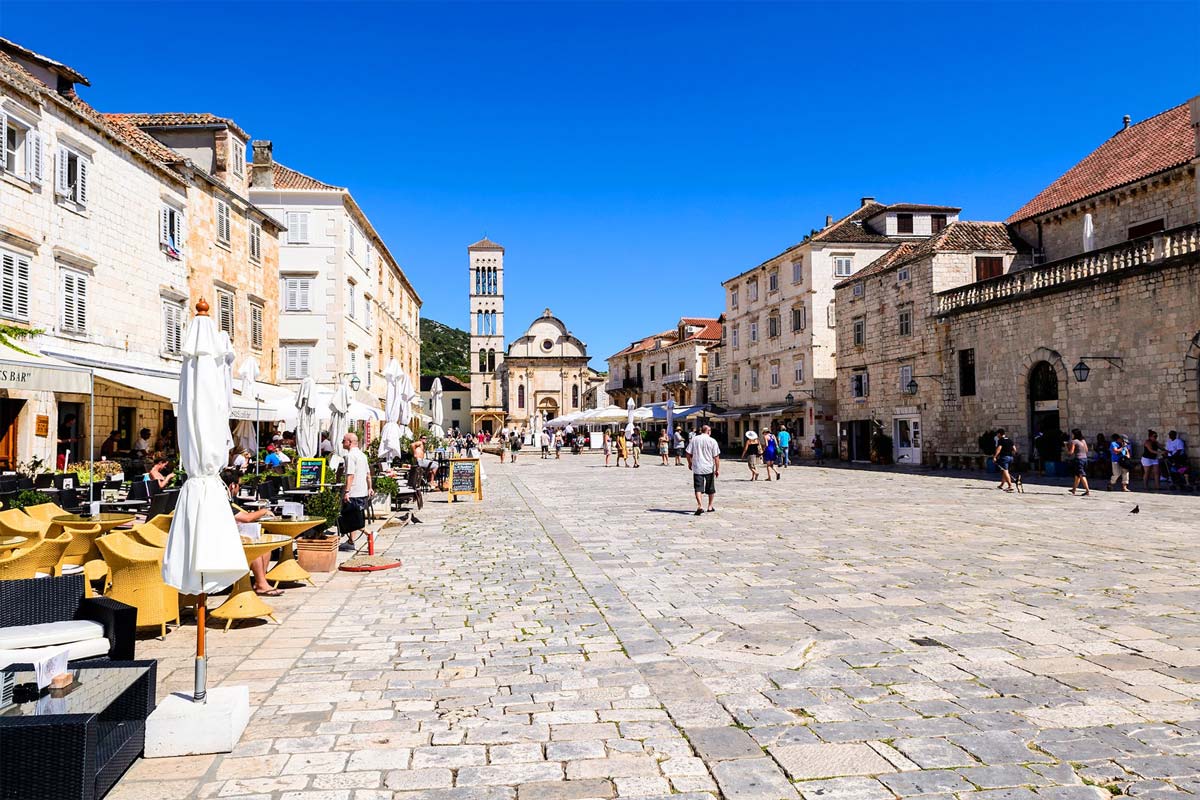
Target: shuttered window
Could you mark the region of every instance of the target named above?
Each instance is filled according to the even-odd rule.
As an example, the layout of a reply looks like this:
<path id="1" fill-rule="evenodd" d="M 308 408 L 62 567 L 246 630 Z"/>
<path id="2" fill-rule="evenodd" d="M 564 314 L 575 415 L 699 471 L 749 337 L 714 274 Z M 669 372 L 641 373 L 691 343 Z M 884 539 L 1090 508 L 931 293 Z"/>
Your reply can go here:
<path id="1" fill-rule="evenodd" d="M 60 197 L 74 202 L 81 206 L 86 206 L 88 201 L 91 166 L 90 159 L 67 147 L 59 146 L 56 168 L 56 194 Z"/>
<path id="2" fill-rule="evenodd" d="M 0 315 L 13 319 L 28 320 L 29 316 L 30 280 L 30 262 L 26 256 L 8 252 L 0 252 Z"/>
<path id="3" fill-rule="evenodd" d="M 310 311 L 310 290 L 311 280 L 302 278 L 288 278 L 284 280 L 285 311 Z"/>
<path id="4" fill-rule="evenodd" d="M 178 258 L 184 249 L 184 215 L 182 211 L 170 205 L 163 205 L 160 209 L 159 229 L 160 233 L 160 243 L 169 256 Z"/>
<path id="5" fill-rule="evenodd" d="M 356 318 L 356 285 L 352 282 L 348 282 L 347 287 L 347 311 L 349 318 L 354 319 Z"/>
<path id="6" fill-rule="evenodd" d="M 0 171 L 26 180 L 32 183 L 42 183 L 44 174 L 44 139 L 36 129 L 10 116 L 0 109 Z"/>
<path id="7" fill-rule="evenodd" d="M 64 331 L 75 333 L 84 333 L 87 329 L 87 299 L 88 279 L 85 274 L 72 270 L 62 270 L 62 305 L 61 324 Z"/>
<path id="8" fill-rule="evenodd" d="M 218 323 L 219 329 L 227 333 L 231 339 L 234 337 L 235 329 L 235 299 L 232 293 L 222 291 L 217 291 L 218 307 Z"/>
<path id="9" fill-rule="evenodd" d="M 180 353 L 183 328 L 183 305 L 177 302 L 164 300 L 162 306 L 162 318 L 163 322 L 162 345 L 164 352 L 174 354 Z"/>
<path id="10" fill-rule="evenodd" d="M 250 306 L 251 346 L 253 349 L 260 350 L 263 348 L 263 321 L 264 310 L 262 305 L 252 303 Z"/>
<path id="11" fill-rule="evenodd" d="M 285 380 L 301 380 L 309 375 L 309 366 L 311 347 L 303 346 L 286 346 L 284 350 L 284 360 Z"/>
<path id="12" fill-rule="evenodd" d="M 245 145 L 241 142 L 236 140 L 230 139 L 232 147 L 231 164 L 233 174 L 239 177 L 244 176 L 245 152 Z"/>
<path id="13" fill-rule="evenodd" d="M 261 226 L 252 222 L 249 226 L 249 256 L 252 261 L 259 262 L 261 259 L 261 244 L 262 230 Z"/>
<path id="14" fill-rule="evenodd" d="M 307 212 L 288 212 L 286 216 L 287 234 L 287 240 L 289 244 L 301 244 L 308 243 L 309 239 L 308 228 L 308 220 L 309 216 Z"/>
<path id="15" fill-rule="evenodd" d="M 220 243 L 228 245 L 231 239 L 230 220 L 230 209 L 228 205 L 222 201 L 217 201 L 216 208 L 216 212 L 217 238 Z"/>

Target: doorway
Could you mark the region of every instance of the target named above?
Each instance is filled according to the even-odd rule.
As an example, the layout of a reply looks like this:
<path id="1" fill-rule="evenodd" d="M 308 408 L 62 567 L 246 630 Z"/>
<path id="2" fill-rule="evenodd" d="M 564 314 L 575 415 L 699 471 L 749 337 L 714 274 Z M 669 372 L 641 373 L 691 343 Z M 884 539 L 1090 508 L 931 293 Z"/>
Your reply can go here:
<path id="1" fill-rule="evenodd" d="M 57 453 L 60 469 L 65 469 L 68 452 L 72 463 L 83 460 L 88 460 L 86 456 L 79 455 L 84 451 L 85 444 L 82 440 L 81 432 L 83 428 L 82 421 L 82 403 L 59 401 L 58 406 Z"/>
<path id="2" fill-rule="evenodd" d="M 870 420 L 859 420 L 846 423 L 847 445 L 847 456 L 850 461 L 869 462 L 871 457 L 871 432 L 872 424 Z"/>
<path id="3" fill-rule="evenodd" d="M 133 442 L 134 428 L 136 421 L 136 408 L 121 406 L 117 408 L 117 423 L 116 428 L 118 435 L 118 449 L 124 451 L 130 450 Z"/>
<path id="4" fill-rule="evenodd" d="M 15 399 L 0 399 L 0 468 L 11 470 L 16 467 L 18 456 L 17 446 L 19 429 L 18 424 L 18 416 L 27 401 Z"/>
<path id="5" fill-rule="evenodd" d="M 1061 460 L 1061 450 L 1064 438 L 1061 434 L 1061 426 L 1059 410 L 1059 393 L 1058 376 L 1052 365 L 1046 361 L 1039 361 L 1032 368 L 1029 376 L 1030 440 L 1033 452 L 1039 464 Z"/>
<path id="6" fill-rule="evenodd" d="M 898 464 L 920 465 L 922 461 L 921 450 L 921 425 L 919 417 L 897 417 L 894 421 L 894 433 L 895 459 Z"/>

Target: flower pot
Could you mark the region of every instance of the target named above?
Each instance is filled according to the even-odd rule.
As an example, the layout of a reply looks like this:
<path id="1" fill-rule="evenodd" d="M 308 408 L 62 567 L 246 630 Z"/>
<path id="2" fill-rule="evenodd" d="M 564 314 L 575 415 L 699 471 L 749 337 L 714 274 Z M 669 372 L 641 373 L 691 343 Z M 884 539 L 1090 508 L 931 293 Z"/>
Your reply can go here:
<path id="1" fill-rule="evenodd" d="M 310 572 L 332 572 L 336 569 L 339 538 L 333 534 L 318 538 L 300 538 L 296 540 L 297 554 L 297 560 L 302 568 Z"/>
<path id="2" fill-rule="evenodd" d="M 391 494 L 382 494 L 376 493 L 372 499 L 372 509 L 375 514 L 380 515 L 384 515 L 389 513 L 391 509 Z"/>

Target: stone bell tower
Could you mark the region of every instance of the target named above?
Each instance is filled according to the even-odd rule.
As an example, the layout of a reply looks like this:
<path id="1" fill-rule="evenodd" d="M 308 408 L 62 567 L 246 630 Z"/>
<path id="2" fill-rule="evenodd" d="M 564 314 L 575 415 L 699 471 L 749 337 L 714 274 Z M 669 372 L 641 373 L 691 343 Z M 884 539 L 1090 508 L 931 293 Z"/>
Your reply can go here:
<path id="1" fill-rule="evenodd" d="M 505 350 L 503 333 L 504 309 L 503 247 L 485 237 L 468 247 L 469 267 L 470 354 L 471 378 L 470 382 L 472 423 L 473 430 L 499 431 L 504 426 L 505 414 L 501 380 L 496 376 L 503 362 Z"/>

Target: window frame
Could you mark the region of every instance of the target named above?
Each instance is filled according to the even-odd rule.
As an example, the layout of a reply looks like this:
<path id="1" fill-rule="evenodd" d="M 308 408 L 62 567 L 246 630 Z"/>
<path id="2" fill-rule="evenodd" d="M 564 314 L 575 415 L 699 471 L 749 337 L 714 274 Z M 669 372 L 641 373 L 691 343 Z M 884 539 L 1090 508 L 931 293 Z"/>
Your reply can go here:
<path id="1" fill-rule="evenodd" d="M 957 351 L 958 385 L 959 397 L 972 397 L 977 395 L 977 365 L 974 348 L 964 348 Z"/>
<path id="2" fill-rule="evenodd" d="M 792 268 L 792 284 L 798 284 L 803 282 L 803 265 L 804 261 L 802 256 L 801 256 L 791 262 Z"/>
<path id="3" fill-rule="evenodd" d="M 32 259 L 28 255 L 11 250 L 0 250 L 0 318 L 26 322 L 30 321 Z M 7 274 L 10 263 L 12 272 L 11 277 Z M 11 304 L 6 300 L 11 293 Z"/>
<path id="4" fill-rule="evenodd" d="M 758 392 L 760 387 L 759 376 L 759 371 L 757 366 L 750 366 L 750 392 Z"/>
<path id="5" fill-rule="evenodd" d="M 859 280 L 852 284 L 852 297 L 855 299 L 860 299 L 865 297 L 865 288 L 864 281 Z"/>
<path id="6" fill-rule="evenodd" d="M 908 394 L 907 385 L 913 380 L 913 366 L 909 364 L 899 366 L 899 389 L 901 394 Z"/>
<path id="7" fill-rule="evenodd" d="M 853 273 L 853 254 L 832 254 L 831 257 L 833 261 L 834 273 L 834 277 L 850 277 Z M 844 264 L 845 270 L 841 269 Z"/>
<path id="8" fill-rule="evenodd" d="M 768 314 L 768 338 L 778 338 L 782 332 L 781 317 L 776 313 Z"/>
<path id="9" fill-rule="evenodd" d="M 309 221 L 310 213 L 306 211 L 287 211 L 284 216 L 287 229 L 287 244 L 297 244 L 301 245 L 310 243 L 309 230 Z"/>
<path id="10" fill-rule="evenodd" d="M 314 347 L 310 344 L 286 344 L 282 346 L 283 353 L 281 358 L 284 374 L 284 380 L 294 381 L 303 379 L 311 374 L 311 358 Z M 297 369 L 293 372 L 290 361 L 295 356 Z"/>
<path id="11" fill-rule="evenodd" d="M 908 337 L 912 335 L 913 309 L 911 302 L 900 306 L 897 313 L 898 331 L 898 335 L 902 337 Z"/>
<path id="12" fill-rule="evenodd" d="M 252 301 L 249 303 L 250 313 L 250 344 L 251 348 L 258 351 L 262 351 L 264 347 L 264 331 L 265 309 L 263 304 Z"/>
<path id="13" fill-rule="evenodd" d="M 235 339 L 236 327 L 236 297 L 233 292 L 223 289 L 217 289 L 215 293 L 216 297 L 217 320 L 217 329 L 228 334 L 231 341 Z"/>
<path id="14" fill-rule="evenodd" d="M 911 279 L 911 274 L 910 267 L 906 265 L 897 269 L 897 283 L 908 283 Z"/>
<path id="15" fill-rule="evenodd" d="M 217 244 L 227 248 L 231 245 L 231 209 L 228 203 L 220 199 L 216 199 L 216 226 L 215 237 Z"/>
<path id="16" fill-rule="evenodd" d="M 286 277 L 282 277 L 283 285 L 283 312 L 288 313 L 303 313 L 312 311 L 311 294 L 313 279 L 308 277 Z M 289 300 L 290 289 L 288 283 L 295 282 L 297 304 L 294 308 Z"/>
<path id="17" fill-rule="evenodd" d="M 905 212 L 900 212 L 896 214 L 897 234 L 913 234 L 915 231 L 915 217 L 913 213 Z"/>
<path id="18" fill-rule="evenodd" d="M 759 342 L 758 333 L 758 320 L 751 320 L 749 323 L 749 343 L 752 344 Z"/>
<path id="19" fill-rule="evenodd" d="M 767 276 L 767 290 L 769 294 L 779 291 L 779 287 L 778 270 L 771 270 Z"/>
<path id="20" fill-rule="evenodd" d="M 803 384 L 805 379 L 805 360 L 802 356 L 793 361 L 793 382 L 796 384 Z"/>
<path id="21" fill-rule="evenodd" d="M 989 280 L 1004 275 L 1004 260 L 1003 256 L 988 255 L 976 255 L 974 258 L 974 263 L 975 281 Z M 995 273 L 984 276 L 984 272 Z"/>
<path id="22" fill-rule="evenodd" d="M 730 290 L 730 305 L 731 309 L 737 309 L 739 306 L 739 289 L 735 287 Z"/>
<path id="23" fill-rule="evenodd" d="M 75 147 L 58 141 L 58 160 L 56 167 L 55 192 L 58 198 L 72 203 L 82 209 L 86 209 L 89 201 L 92 164 L 92 156 Z M 70 177 L 72 160 L 74 160 L 75 176 L 74 182 Z"/>
<path id="24" fill-rule="evenodd" d="M 769 365 L 769 384 L 771 388 L 777 388 L 781 385 L 780 368 L 780 363 L 777 361 L 772 361 Z"/>
<path id="25" fill-rule="evenodd" d="M 931 214 L 930 221 L 931 231 L 931 235 L 935 235 L 944 230 L 948 225 L 948 214 Z"/>
<path id="26" fill-rule="evenodd" d="M 851 394 L 852 398 L 856 400 L 862 400 L 869 397 L 869 372 L 865 369 L 859 369 L 852 372 L 850 384 Z"/>
<path id="27" fill-rule="evenodd" d="M 862 348 L 866 346 L 866 316 L 857 316 L 852 319 L 852 343 L 854 347 Z"/>
<path id="28" fill-rule="evenodd" d="M 237 139 L 231 136 L 230 138 L 231 146 L 231 153 L 230 158 L 232 174 L 240 178 L 245 176 L 245 166 L 246 148 L 244 143 Z"/>
<path id="29" fill-rule="evenodd" d="M 795 333 L 803 332 L 807 326 L 807 306 L 802 304 L 801 305 L 793 306 L 791 310 L 792 332 Z"/>
<path id="30" fill-rule="evenodd" d="M 59 292 L 59 330 L 64 333 L 76 336 L 85 336 L 88 331 L 88 310 L 87 310 L 89 275 L 84 271 L 67 267 L 60 267 Z M 74 288 L 68 288 L 70 284 L 74 284 Z M 71 317 L 74 317 L 74 323 L 70 322 Z"/>
<path id="31" fill-rule="evenodd" d="M 163 353 L 173 356 L 181 356 L 183 334 L 184 330 L 185 306 L 182 301 L 169 299 L 164 297 L 161 301 L 161 345 Z M 174 320 L 170 319 L 173 311 Z"/>
<path id="32" fill-rule="evenodd" d="M 262 259 L 262 226 L 256 222 L 250 221 L 248 227 L 248 243 L 249 259 L 255 263 L 261 263 Z"/>
<path id="33" fill-rule="evenodd" d="M 759 296 L 758 287 L 758 282 L 757 278 L 751 278 L 747 283 L 747 301 L 752 303 L 758 300 Z"/>

